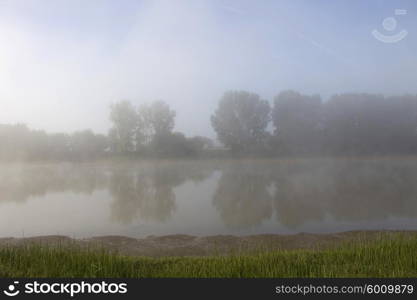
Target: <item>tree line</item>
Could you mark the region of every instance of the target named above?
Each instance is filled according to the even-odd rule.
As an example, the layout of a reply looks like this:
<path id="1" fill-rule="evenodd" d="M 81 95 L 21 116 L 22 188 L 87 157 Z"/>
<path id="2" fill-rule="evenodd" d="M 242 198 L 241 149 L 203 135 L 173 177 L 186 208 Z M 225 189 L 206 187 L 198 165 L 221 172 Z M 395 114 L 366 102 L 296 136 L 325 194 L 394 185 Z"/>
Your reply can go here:
<path id="1" fill-rule="evenodd" d="M 181 132 L 174 132 L 176 112 L 169 107 L 169 105 L 162 101 L 156 101 L 149 104 L 143 104 L 137 108 L 130 101 L 121 101 L 110 106 L 110 118 L 112 126 L 109 132 L 109 140 L 110 152 L 115 153 L 135 153 L 147 156 L 183 156 L 196 155 L 204 150 L 212 147 L 213 143 L 211 139 L 205 137 L 199 136 L 188 138 Z"/>
<path id="2" fill-rule="evenodd" d="M 96 134 L 90 130 L 78 131 L 71 134 L 63 133 L 49 134 L 43 131 L 29 129 L 25 124 L 9 125 L 0 125 L 0 159 L 6 160 L 67 159 L 87 159 L 112 155 L 134 155 L 148 157 L 160 157 L 237 155 L 282 156 L 389 155 L 393 154 L 408 155 L 417 153 L 417 95 L 387 96 L 371 94 L 348 93 L 334 95 L 324 102 L 319 95 L 305 95 L 295 91 L 287 90 L 274 97 L 272 104 L 255 93 L 244 91 L 229 91 L 224 94 L 210 120 L 218 140 L 224 147 L 220 151 L 211 139 L 202 136 L 186 137 L 183 133 L 174 131 L 176 113 L 164 101 L 157 101 L 136 107 L 129 101 L 121 101 L 111 105 L 109 118 L 112 125 L 108 135 Z"/>
<path id="3" fill-rule="evenodd" d="M 258 94 L 241 91 L 232 91 L 224 94 L 217 109 L 210 119 L 220 141 L 235 153 L 267 153 L 275 155 L 294 155 L 298 156 L 313 155 L 365 155 L 412 154 L 417 153 L 417 95 L 388 96 L 370 94 L 348 93 L 335 95 L 325 102 L 317 95 L 306 95 L 293 91 L 284 91 L 274 97 L 272 108 L 268 101 L 261 99 Z"/>
<path id="4" fill-rule="evenodd" d="M 50 160 L 86 159 L 104 155 L 108 142 L 107 136 L 100 134 L 95 134 L 90 130 L 78 131 L 71 134 L 63 133 L 59 133 L 49 134 L 41 130 L 31 130 L 25 124 L 7 125 L 0 124 L 0 159 L 8 161 L 17 160 Z"/>

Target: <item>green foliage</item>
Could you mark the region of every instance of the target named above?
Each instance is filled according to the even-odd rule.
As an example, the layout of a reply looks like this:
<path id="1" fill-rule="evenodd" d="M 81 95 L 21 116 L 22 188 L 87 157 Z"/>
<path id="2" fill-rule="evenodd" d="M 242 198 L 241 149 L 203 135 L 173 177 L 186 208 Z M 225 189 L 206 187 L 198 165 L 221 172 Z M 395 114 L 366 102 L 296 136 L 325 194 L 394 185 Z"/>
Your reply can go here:
<path id="1" fill-rule="evenodd" d="M 417 96 L 412 96 L 408 95 L 400 96 L 385 97 L 381 95 L 365 94 L 342 94 L 333 96 L 328 102 L 324 103 L 322 110 L 323 111 L 324 145 L 330 154 L 360 155 L 379 154 L 406 154 L 415 153 L 417 149 Z"/>
<path id="2" fill-rule="evenodd" d="M 155 153 L 161 155 L 184 155 L 189 154 L 187 142 L 185 136 L 181 133 L 172 133 L 175 123 L 175 117 L 176 113 L 165 103 L 161 101 L 156 101 L 149 104 L 142 104 L 138 109 L 128 101 L 122 101 L 111 106 L 110 119 L 114 125 L 109 132 L 109 138 L 112 143 L 112 151 L 120 153 L 139 152 Z"/>
<path id="3" fill-rule="evenodd" d="M 270 120 L 270 106 L 268 101 L 260 99 L 259 95 L 243 91 L 230 91 L 225 93 L 220 101 L 217 109 L 211 118 L 212 125 L 217 134 L 219 141 L 226 146 L 231 148 L 233 152 L 250 152 L 262 148 L 267 136 L 266 128 Z"/>
<path id="4" fill-rule="evenodd" d="M 0 149 L 0 160 L 14 161 L 15 160 L 41 160 L 50 159 L 54 160 L 73 159 L 89 159 L 103 155 L 108 147 L 108 141 L 107 137 L 101 134 L 95 134 L 90 130 L 78 131 L 71 134 L 60 133 L 48 134 L 44 131 L 30 130 L 26 125 L 18 124 L 16 125 L 0 125 L 0 141 L 2 141 Z"/>
<path id="5" fill-rule="evenodd" d="M 275 129 L 274 144 L 276 153 L 295 155 L 371 155 L 408 154 L 417 153 L 417 96 L 407 95 L 386 97 L 374 94 L 359 94 L 355 93 L 335 95 L 325 102 L 321 102 L 320 97 L 303 95 L 293 91 L 285 91 L 275 97 L 272 118 Z"/>
<path id="6" fill-rule="evenodd" d="M 150 133 L 151 137 L 165 135 L 171 133 L 174 127 L 175 123 L 175 118 L 176 114 L 165 102 L 161 101 L 156 101 L 148 105 L 145 104 L 140 107 L 139 110 L 141 121 L 144 125 L 144 127 L 148 129 Z"/>
<path id="7" fill-rule="evenodd" d="M 125 278 L 174 277 L 230 277 L 241 278 L 264 277 L 417 277 L 417 238 L 398 235 L 394 238 L 385 238 L 372 242 L 356 242 L 322 250 L 302 250 L 263 252 L 252 254 L 234 254 L 226 256 L 154 258 L 144 257 L 127 257 L 104 251 L 67 246 L 50 247 L 36 246 L 0 248 L 0 277 L 121 277 Z"/>
<path id="8" fill-rule="evenodd" d="M 121 101 L 110 106 L 110 120 L 112 125 L 107 137 L 87 130 L 70 134 L 61 133 L 48 134 L 43 131 L 30 130 L 26 125 L 0 125 L 0 160 L 67 159 L 85 159 L 102 155 L 108 152 L 116 154 L 172 157 L 196 156 L 202 153 L 210 152 L 208 156 L 223 156 L 226 150 L 231 150 L 231 154 L 239 154 L 259 156 L 319 156 L 408 155 L 417 153 L 417 95 L 389 96 L 354 93 L 335 95 L 323 103 L 318 95 L 309 96 L 293 91 L 283 91 L 274 98 L 272 111 L 267 100 L 262 100 L 257 94 L 244 91 L 228 91 L 220 99 L 218 107 L 211 117 L 211 123 L 219 141 L 226 147 L 215 150 L 211 140 L 204 137 L 187 138 L 183 133 L 173 132 L 176 113 L 165 102 L 157 101 L 136 107 L 130 101 Z M 273 131 L 268 129 L 272 118 Z"/>
<path id="9" fill-rule="evenodd" d="M 124 101 L 111 105 L 110 110 L 110 119 L 114 126 L 110 129 L 109 136 L 112 146 L 112 150 L 116 152 L 126 153 L 126 152 L 135 150 L 135 145 L 134 141 L 135 135 L 138 129 L 138 116 L 136 111 L 133 105 L 128 101 Z"/>
<path id="10" fill-rule="evenodd" d="M 322 104 L 319 96 L 309 96 L 303 95 L 294 91 L 284 91 L 274 98 L 274 105 L 272 113 L 272 119 L 275 129 L 275 135 L 277 138 L 278 147 L 281 147 L 282 152 L 288 154 L 300 154 L 317 153 L 320 149 L 322 133 L 321 122 L 321 108 Z"/>

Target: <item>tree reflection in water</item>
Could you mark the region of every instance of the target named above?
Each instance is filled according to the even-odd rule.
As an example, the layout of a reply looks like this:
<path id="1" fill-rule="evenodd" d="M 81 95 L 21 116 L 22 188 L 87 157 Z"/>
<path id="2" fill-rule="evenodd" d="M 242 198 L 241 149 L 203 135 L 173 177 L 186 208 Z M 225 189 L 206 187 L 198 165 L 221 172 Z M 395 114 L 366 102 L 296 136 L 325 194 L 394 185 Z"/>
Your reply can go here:
<path id="1" fill-rule="evenodd" d="M 272 215 L 272 196 L 268 188 L 270 185 L 270 180 L 267 175 L 263 166 L 258 164 L 240 162 L 222 170 L 222 175 L 219 181 L 218 186 L 212 201 L 214 205 L 219 212 L 222 220 L 227 226 L 240 228 L 251 227 L 258 225 L 265 219 L 269 219 Z"/>
<path id="2" fill-rule="evenodd" d="M 330 220 L 330 224 L 343 223 L 379 222 L 383 225 L 390 217 L 400 219 L 417 219 L 417 159 L 304 159 L 302 160 L 180 161 L 86 164 L 9 164 L 0 167 L 0 203 L 13 202 L 24 204 L 30 197 L 45 197 L 49 194 L 65 192 L 89 194 L 99 190 L 109 193 L 110 201 L 110 216 L 116 223 L 129 224 L 138 220 L 165 222 L 171 218 L 177 209 L 176 188 L 189 181 L 218 180 L 211 202 L 215 212 L 219 215 L 223 225 L 229 228 L 248 229 L 263 225 L 267 221 L 276 221 L 274 226 L 306 231 L 310 223 L 323 224 Z M 212 175 L 215 169 L 222 173 L 220 178 Z M 198 194 L 189 196 L 198 198 Z"/>
<path id="3" fill-rule="evenodd" d="M 285 164 L 280 168 L 275 168 L 273 176 L 276 187 L 276 192 L 273 201 L 278 221 L 287 227 L 296 228 L 309 222 L 322 222 L 329 218 L 334 222 L 360 222 L 383 221 L 390 217 L 399 218 L 417 218 L 417 179 L 415 175 L 417 170 L 417 161 L 401 159 L 393 160 L 384 159 L 364 160 L 318 160 L 311 162 L 307 161 Z"/>

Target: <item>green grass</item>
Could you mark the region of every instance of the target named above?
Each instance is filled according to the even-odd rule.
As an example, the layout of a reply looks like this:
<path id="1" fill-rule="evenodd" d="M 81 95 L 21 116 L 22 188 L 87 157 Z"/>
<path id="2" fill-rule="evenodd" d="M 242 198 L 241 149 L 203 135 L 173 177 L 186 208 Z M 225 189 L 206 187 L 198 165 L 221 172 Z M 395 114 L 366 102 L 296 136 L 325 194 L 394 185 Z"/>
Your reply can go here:
<path id="1" fill-rule="evenodd" d="M 256 254 L 237 254 L 225 256 L 155 258 L 141 257 L 127 257 L 101 250 L 85 249 L 75 246 L 69 246 L 48 247 L 37 245 L 21 247 L 6 247 L 0 249 L 0 277 L 132 277 L 136 278 L 165 277 L 233 277 L 237 278 L 262 277 L 417 277 L 417 236 L 409 237 L 397 236 L 393 238 L 384 238 L 371 242 L 353 242 L 322 250 L 299 250 L 264 252 L 260 252 Z"/>

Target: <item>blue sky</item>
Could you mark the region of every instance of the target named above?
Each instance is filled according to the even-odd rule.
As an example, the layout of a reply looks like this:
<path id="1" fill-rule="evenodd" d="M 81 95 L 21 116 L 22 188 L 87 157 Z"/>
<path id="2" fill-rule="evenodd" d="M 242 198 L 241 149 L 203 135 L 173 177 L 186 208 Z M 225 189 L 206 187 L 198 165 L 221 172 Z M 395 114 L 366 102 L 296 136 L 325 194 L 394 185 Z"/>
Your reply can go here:
<path id="1" fill-rule="evenodd" d="M 417 93 L 417 1 L 349 0 L 288 0 L 266 1 L 220 0 L 204 1 L 168 0 L 164 1 L 98 0 L 0 0 L 0 123 L 25 122 L 31 127 L 53 131 L 70 131 L 89 128 L 99 132 L 108 132 L 108 107 L 112 102 L 127 98 L 136 104 L 162 99 L 177 110 L 177 129 L 189 135 L 213 135 L 209 120 L 223 92 L 229 89 L 243 89 L 253 91 L 270 100 L 279 92 L 286 89 L 293 89 L 306 93 L 320 94 L 325 99 L 334 93 L 349 92 L 366 92 L 390 94 Z M 375 29 L 386 35 L 393 35 L 405 29 L 409 34 L 402 40 L 393 44 L 384 43 L 374 38 L 371 33 Z M 397 22 L 395 30 L 389 32 L 382 27 L 382 20 L 393 16 Z M 407 15 L 395 15 L 395 9 L 407 9 Z"/>

